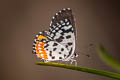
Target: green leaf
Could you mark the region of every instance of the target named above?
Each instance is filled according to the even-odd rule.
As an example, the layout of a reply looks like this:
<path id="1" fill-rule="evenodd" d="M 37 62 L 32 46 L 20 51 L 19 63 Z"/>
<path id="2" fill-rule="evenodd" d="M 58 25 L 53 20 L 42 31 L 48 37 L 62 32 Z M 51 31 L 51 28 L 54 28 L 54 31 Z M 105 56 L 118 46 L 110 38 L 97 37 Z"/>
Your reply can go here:
<path id="1" fill-rule="evenodd" d="M 113 58 L 111 58 L 113 57 L 109 55 L 109 54 L 105 49 L 103 45 L 99 45 L 97 48 L 97 52 L 99 53 L 99 56 L 104 62 L 112 67 L 118 71 L 120 71 L 120 63 L 116 60 Z"/>
<path id="2" fill-rule="evenodd" d="M 90 68 L 81 67 L 77 66 L 69 65 L 56 63 L 48 63 L 40 62 L 36 62 L 37 65 L 47 66 L 58 67 L 68 69 L 79 71 L 85 72 L 98 75 L 105 76 L 111 78 L 120 80 L 120 74 L 109 72 L 104 71 L 102 70 L 98 70 Z"/>

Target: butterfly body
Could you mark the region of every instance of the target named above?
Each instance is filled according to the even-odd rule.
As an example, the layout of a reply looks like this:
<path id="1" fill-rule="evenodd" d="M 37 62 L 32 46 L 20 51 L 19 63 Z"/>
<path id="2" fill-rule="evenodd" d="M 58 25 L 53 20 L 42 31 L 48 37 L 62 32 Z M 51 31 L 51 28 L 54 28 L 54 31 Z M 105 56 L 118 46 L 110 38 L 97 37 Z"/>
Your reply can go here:
<path id="1" fill-rule="evenodd" d="M 74 61 L 74 59 L 73 58 L 77 55 L 73 52 L 75 51 L 75 47 L 76 33 L 75 27 L 74 16 L 73 17 L 72 12 L 70 8 L 68 8 L 64 9 L 66 8 L 63 9 L 57 13 L 56 14 L 52 19 L 51 24 L 50 22 L 50 27 L 48 31 L 43 31 L 38 33 L 35 38 L 34 40 L 33 47 L 33 53 L 35 53 L 38 57 L 47 62 L 54 61 Z"/>

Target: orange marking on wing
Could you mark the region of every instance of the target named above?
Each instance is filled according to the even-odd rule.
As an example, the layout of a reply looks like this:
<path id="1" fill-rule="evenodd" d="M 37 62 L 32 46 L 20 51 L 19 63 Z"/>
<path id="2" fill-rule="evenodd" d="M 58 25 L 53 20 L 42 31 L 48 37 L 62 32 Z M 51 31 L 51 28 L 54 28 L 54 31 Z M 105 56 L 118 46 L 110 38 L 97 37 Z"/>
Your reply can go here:
<path id="1" fill-rule="evenodd" d="M 48 38 L 41 35 L 39 35 L 37 39 L 39 40 L 40 39 L 46 39 Z"/>
<path id="2" fill-rule="evenodd" d="M 39 58 L 48 59 L 48 57 L 46 51 L 45 52 L 44 47 L 45 43 L 43 42 L 36 42 L 36 53 L 41 57 Z M 41 46 L 38 46 L 39 45 Z M 40 49 L 39 50 L 39 48 L 40 48 Z"/>

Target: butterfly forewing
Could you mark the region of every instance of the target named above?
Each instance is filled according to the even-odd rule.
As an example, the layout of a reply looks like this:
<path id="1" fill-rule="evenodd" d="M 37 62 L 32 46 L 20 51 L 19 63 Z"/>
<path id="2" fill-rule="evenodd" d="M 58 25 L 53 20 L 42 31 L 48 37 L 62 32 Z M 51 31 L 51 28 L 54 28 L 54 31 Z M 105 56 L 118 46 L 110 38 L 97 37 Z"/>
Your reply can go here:
<path id="1" fill-rule="evenodd" d="M 52 20 L 50 24 L 50 30 L 49 28 L 50 36 L 51 38 L 56 41 L 62 45 L 66 48 L 68 49 L 69 53 L 67 56 L 66 60 L 69 60 L 71 57 L 72 56 L 74 55 L 75 47 L 75 41 L 76 35 L 75 24 L 74 17 L 72 13 L 72 10 L 69 8 L 65 9 L 63 9 L 55 14 L 56 15 L 52 17 Z"/>

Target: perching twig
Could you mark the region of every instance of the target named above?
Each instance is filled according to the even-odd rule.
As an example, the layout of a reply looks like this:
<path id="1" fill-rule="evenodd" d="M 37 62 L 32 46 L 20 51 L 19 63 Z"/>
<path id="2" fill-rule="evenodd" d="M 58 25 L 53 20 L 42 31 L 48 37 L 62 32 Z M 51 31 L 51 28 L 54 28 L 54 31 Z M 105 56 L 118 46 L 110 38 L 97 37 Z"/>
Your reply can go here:
<path id="1" fill-rule="evenodd" d="M 115 79 L 120 80 L 120 74 L 115 73 L 111 72 L 107 72 L 102 70 L 98 70 L 89 68 L 85 68 L 84 66 L 84 68 L 82 67 L 70 65 L 63 64 L 55 63 L 48 63 L 40 62 L 36 62 L 37 65 L 48 66 L 57 67 L 69 69 L 79 71 L 90 73 L 98 75 L 104 76 Z"/>

